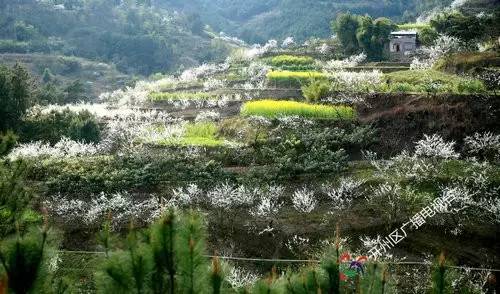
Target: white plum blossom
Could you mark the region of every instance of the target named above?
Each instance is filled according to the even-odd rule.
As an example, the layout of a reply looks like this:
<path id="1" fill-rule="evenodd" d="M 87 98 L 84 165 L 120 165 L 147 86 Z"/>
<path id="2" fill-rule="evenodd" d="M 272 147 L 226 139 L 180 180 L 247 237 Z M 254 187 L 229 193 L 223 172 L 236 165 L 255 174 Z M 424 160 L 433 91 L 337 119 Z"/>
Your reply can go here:
<path id="1" fill-rule="evenodd" d="M 267 65 L 261 62 L 254 61 L 249 64 L 249 66 L 242 69 L 242 74 L 248 79 L 251 84 L 263 85 L 266 79 L 267 74 L 271 68 Z"/>
<path id="2" fill-rule="evenodd" d="M 208 91 L 223 88 L 224 88 L 225 85 L 225 81 L 219 79 L 211 78 L 210 78 L 205 81 L 204 80 L 203 87 L 205 91 Z"/>
<path id="3" fill-rule="evenodd" d="M 214 121 L 219 121 L 221 116 L 220 113 L 215 111 L 210 110 L 208 111 L 203 111 L 197 114 L 196 119 L 195 117 L 195 122 Z"/>
<path id="4" fill-rule="evenodd" d="M 172 191 L 173 197 L 172 195 L 171 203 L 176 206 L 189 206 L 194 204 L 201 203 L 204 199 L 203 195 L 204 195 L 203 191 L 195 184 L 191 184 L 184 188 L 177 188 Z"/>
<path id="5" fill-rule="evenodd" d="M 431 136 L 424 134 L 424 138 L 416 143 L 415 154 L 418 156 L 433 158 L 451 159 L 458 158 L 459 154 L 455 152 L 454 148 L 455 142 L 447 142 L 440 136 L 436 134 Z"/>
<path id="6" fill-rule="evenodd" d="M 331 185 L 323 185 L 322 188 L 323 192 L 330 198 L 335 209 L 344 209 L 348 207 L 354 198 L 357 198 L 359 195 L 359 189 L 364 183 L 364 181 L 360 181 L 350 178 L 340 178 L 338 187 L 334 187 Z"/>
<path id="7" fill-rule="evenodd" d="M 500 198 L 490 198 L 488 199 L 483 199 L 477 203 L 477 206 L 485 210 L 490 213 L 490 215 L 494 220 L 497 224 L 500 224 Z"/>
<path id="8" fill-rule="evenodd" d="M 317 50 L 320 54 L 327 55 L 330 50 L 330 46 L 328 44 L 324 43 L 322 45 L 317 48 Z"/>
<path id="9" fill-rule="evenodd" d="M 343 90 L 353 92 L 360 92 L 367 91 L 375 89 L 381 84 L 383 76 L 382 72 L 376 70 L 370 71 L 352 72 L 341 70 L 330 73 L 330 76 L 333 81 L 334 87 Z"/>
<path id="10" fill-rule="evenodd" d="M 236 267 L 231 267 L 226 279 L 233 289 L 240 289 L 249 285 L 251 285 L 256 282 L 259 278 L 259 276 L 251 272 L 243 270 L 243 269 Z"/>
<path id="11" fill-rule="evenodd" d="M 342 69 L 355 67 L 357 66 L 366 60 L 367 56 L 365 53 L 361 53 L 357 55 L 353 55 L 345 59 L 341 60 L 331 60 L 325 63 L 321 63 L 322 68 L 326 71 L 332 72 L 337 71 Z"/>
<path id="12" fill-rule="evenodd" d="M 374 238 L 367 236 L 363 236 L 359 237 L 360 242 L 361 241 L 363 248 L 367 251 L 369 250 L 378 244 L 379 244 L 382 239 L 383 238 L 379 235 L 378 235 Z"/>
<path id="13" fill-rule="evenodd" d="M 168 122 L 176 120 L 167 112 L 159 110 L 148 110 L 126 107 L 115 107 L 105 103 L 80 103 L 76 104 L 54 105 L 53 104 L 42 106 L 38 105 L 33 107 L 28 111 L 27 116 L 28 118 L 37 116 L 38 115 L 45 115 L 54 112 L 62 113 L 63 111 L 68 110 L 75 113 L 80 113 L 85 111 L 89 112 L 93 115 L 100 121 L 120 121 L 143 122 Z"/>
<path id="14" fill-rule="evenodd" d="M 246 42 L 236 37 L 230 36 L 223 32 L 220 32 L 218 37 L 215 37 L 228 43 L 231 43 L 240 47 L 244 47 L 247 46 Z"/>
<path id="15" fill-rule="evenodd" d="M 484 133 L 476 133 L 472 136 L 467 136 L 464 140 L 465 145 L 469 152 L 473 154 L 476 154 L 487 151 L 492 151 L 496 153 L 500 153 L 500 135 L 495 135 L 489 131 Z"/>
<path id="16" fill-rule="evenodd" d="M 185 82 L 194 81 L 201 78 L 205 78 L 213 76 L 215 74 L 223 72 L 228 70 L 230 65 L 227 63 L 223 63 L 219 64 L 203 64 L 195 68 L 187 69 L 180 75 L 179 80 Z"/>
<path id="17" fill-rule="evenodd" d="M 410 70 L 417 70 L 428 69 L 432 67 L 438 59 L 446 55 L 459 51 L 461 46 L 460 44 L 460 40 L 457 38 L 444 35 L 440 35 L 432 47 L 424 47 L 420 48 L 417 52 L 417 57 L 415 57 L 410 66 Z"/>
<path id="18" fill-rule="evenodd" d="M 45 200 L 44 205 L 51 215 L 63 220 L 69 224 L 83 223 L 87 225 L 97 225 L 105 218 L 108 213 L 111 214 L 111 218 L 114 225 L 123 225 L 132 219 L 149 222 L 153 221 L 156 217 L 160 216 L 165 207 L 158 201 L 157 197 L 151 196 L 143 200 L 137 200 L 137 198 L 127 192 L 119 192 L 111 194 L 101 193 L 90 197 L 90 201 L 84 201 L 65 197 L 59 194 Z"/>
<path id="19" fill-rule="evenodd" d="M 284 39 L 281 45 L 282 48 L 287 48 L 292 46 L 295 45 L 295 42 L 293 37 L 286 37 L 288 38 Z"/>
<path id="20" fill-rule="evenodd" d="M 263 192 L 258 205 L 252 210 L 250 212 L 253 216 L 258 217 L 271 217 L 277 215 L 283 204 L 280 200 L 283 194 L 284 190 L 283 186 L 270 186 L 267 191 Z"/>
<path id="21" fill-rule="evenodd" d="M 308 249 L 310 241 L 309 238 L 303 237 L 297 236 L 299 235 L 294 235 L 292 238 L 288 239 L 285 245 L 287 249 L 294 253 L 295 254 L 304 254 L 304 251 Z"/>
<path id="22" fill-rule="evenodd" d="M 318 203 L 317 199 L 315 198 L 314 191 L 310 190 L 305 187 L 295 191 L 292 197 L 292 201 L 294 208 L 298 211 L 302 213 L 309 213 L 313 211 L 316 207 Z"/>
<path id="23" fill-rule="evenodd" d="M 226 182 L 218 185 L 207 193 L 207 197 L 211 205 L 217 208 L 222 209 L 228 209 L 232 207 L 245 206 L 252 204 L 258 193 L 257 189 L 250 189 L 243 186 L 234 186 Z"/>
<path id="24" fill-rule="evenodd" d="M 50 144 L 38 141 L 34 142 L 21 144 L 15 147 L 7 156 L 10 160 L 15 160 L 23 158 L 32 158 L 39 157 L 56 158 L 73 157 L 90 156 L 98 154 L 98 147 L 93 143 L 87 143 L 79 142 L 63 137 L 60 141 L 53 146 L 50 146 Z"/>
<path id="25" fill-rule="evenodd" d="M 275 40 L 269 40 L 264 46 L 260 45 L 254 45 L 249 49 L 245 51 L 245 54 L 248 60 L 251 60 L 256 58 L 278 47 L 278 42 Z"/>

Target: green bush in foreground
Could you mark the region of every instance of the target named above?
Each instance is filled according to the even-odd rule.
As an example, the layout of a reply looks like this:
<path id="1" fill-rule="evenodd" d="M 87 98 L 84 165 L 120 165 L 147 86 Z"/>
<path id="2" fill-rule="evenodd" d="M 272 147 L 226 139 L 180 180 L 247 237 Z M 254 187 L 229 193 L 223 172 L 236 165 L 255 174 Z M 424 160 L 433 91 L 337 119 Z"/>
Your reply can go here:
<path id="1" fill-rule="evenodd" d="M 352 107 L 346 106 L 339 106 L 317 105 L 292 101 L 262 100 L 257 101 L 252 101 L 244 104 L 241 110 L 241 114 L 245 116 L 262 116 L 270 118 L 273 118 L 289 116 L 298 116 L 307 118 L 352 120 L 356 118 L 356 112 Z"/>

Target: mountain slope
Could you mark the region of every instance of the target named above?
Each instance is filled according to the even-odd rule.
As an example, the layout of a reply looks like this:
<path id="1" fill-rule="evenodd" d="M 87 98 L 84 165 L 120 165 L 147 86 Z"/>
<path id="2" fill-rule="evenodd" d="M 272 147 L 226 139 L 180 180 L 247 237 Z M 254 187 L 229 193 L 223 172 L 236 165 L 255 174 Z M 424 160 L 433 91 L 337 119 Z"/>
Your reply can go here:
<path id="1" fill-rule="evenodd" d="M 330 23 L 339 12 L 349 12 L 359 14 L 369 14 L 375 17 L 383 16 L 398 20 L 412 20 L 422 12 L 437 7 L 443 7 L 449 5 L 452 0 L 344 0 L 272 0 L 268 1 L 256 0 L 194 0 L 190 1 L 174 0 L 156 0 L 155 5 L 180 11 L 186 14 L 199 14 L 203 22 L 207 23 L 217 31 L 223 31 L 242 38 L 251 43 L 256 42 L 261 43 L 270 38 L 282 39 L 288 36 L 293 36 L 299 40 L 303 40 L 312 36 L 321 37 L 327 37 L 331 34 Z"/>
<path id="2" fill-rule="evenodd" d="M 119 70 L 128 73 L 146 75 L 157 72 L 171 72 L 180 68 L 193 66 L 203 62 L 219 60 L 225 57 L 227 50 L 223 44 L 216 43 L 207 35 L 203 33 L 203 27 L 178 14 L 174 14 L 156 7 L 151 7 L 147 3 L 137 4 L 142 1 L 124 1 L 78 0 L 64 1 L 65 5 L 46 0 L 23 0 L 13 2 L 0 1 L 0 40 L 0 53 L 39 53 L 74 56 L 115 64 Z"/>

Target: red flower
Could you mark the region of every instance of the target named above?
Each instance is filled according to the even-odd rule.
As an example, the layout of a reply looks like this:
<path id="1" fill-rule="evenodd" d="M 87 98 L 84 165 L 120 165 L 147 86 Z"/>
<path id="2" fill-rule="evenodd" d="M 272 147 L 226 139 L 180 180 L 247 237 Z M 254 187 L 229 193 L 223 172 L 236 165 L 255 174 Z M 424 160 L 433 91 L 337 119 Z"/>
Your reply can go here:
<path id="1" fill-rule="evenodd" d="M 357 257 L 356 261 L 362 263 L 362 262 L 366 262 L 368 259 L 368 257 L 366 256 L 360 256 L 358 257 Z"/>
<path id="2" fill-rule="evenodd" d="M 347 277 L 344 273 L 340 272 L 342 273 L 339 273 L 339 277 L 341 281 L 347 281 Z"/>
<path id="3" fill-rule="evenodd" d="M 343 253 L 340 257 L 340 262 L 347 262 L 351 260 L 351 257 L 349 253 L 347 252 Z"/>

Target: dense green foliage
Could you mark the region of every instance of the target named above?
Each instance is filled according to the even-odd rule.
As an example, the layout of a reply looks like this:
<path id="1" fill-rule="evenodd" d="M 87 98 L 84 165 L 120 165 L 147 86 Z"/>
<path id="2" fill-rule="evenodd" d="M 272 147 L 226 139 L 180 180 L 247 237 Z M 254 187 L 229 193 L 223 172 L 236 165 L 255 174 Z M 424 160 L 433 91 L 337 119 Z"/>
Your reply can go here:
<path id="1" fill-rule="evenodd" d="M 9 129 L 14 130 L 18 128 L 20 122 L 23 116 L 32 102 L 32 81 L 27 71 L 19 65 L 16 65 L 12 68 L 8 68 L 0 65 L 0 133 Z"/>
<path id="2" fill-rule="evenodd" d="M 370 60 L 382 60 L 386 58 L 385 54 L 385 47 L 389 40 L 389 33 L 397 27 L 392 21 L 386 18 L 382 18 L 374 19 L 369 16 L 363 16 L 347 14 L 339 14 L 336 20 L 332 22 L 332 30 L 337 34 L 346 54 L 350 55 L 361 51 L 365 52 Z"/>
<path id="3" fill-rule="evenodd" d="M 330 91 L 331 86 L 329 82 L 328 81 L 320 80 L 316 80 L 312 79 L 309 84 L 302 86 L 301 88 L 303 95 L 309 103 L 310 102 L 314 102 L 326 97 Z"/>
<path id="4" fill-rule="evenodd" d="M 75 1 L 64 1 L 65 6 L 58 6 L 48 1 L 3 2 L 0 12 L 0 38 L 4 39 L 0 44 L 0 52 L 15 52 L 19 53 L 36 52 L 78 56 L 113 63 L 122 71 L 147 75 L 156 72 L 176 71 L 180 66 L 191 66 L 197 63 L 223 58 L 227 52 L 227 48 L 216 41 L 212 41 L 199 28 L 195 28 L 190 20 L 180 15 L 175 15 L 157 7 L 151 7 L 147 2 L 125 1 L 74 0 Z"/>
<path id="5" fill-rule="evenodd" d="M 472 14 L 464 13 L 458 11 L 446 12 L 439 14 L 431 20 L 430 24 L 435 28 L 437 32 L 458 38 L 465 42 L 478 41 L 490 39 L 496 39 L 500 34 L 497 24 L 500 19 L 500 9 L 497 8 L 493 13 L 480 17 Z"/>
<path id="6" fill-rule="evenodd" d="M 358 41 L 356 35 L 359 28 L 360 27 L 359 16 L 346 13 L 348 14 L 339 14 L 334 22 L 332 22 L 332 30 L 335 32 L 343 47 L 343 49 L 346 55 L 354 54 L 358 52 L 359 48 Z"/>
<path id="7" fill-rule="evenodd" d="M 7 154 L 15 145 L 19 136 L 15 135 L 12 131 L 8 131 L 4 134 L 0 133 L 0 157 Z"/>
<path id="8" fill-rule="evenodd" d="M 53 144 L 57 143 L 63 136 L 73 140 L 89 143 L 92 142 L 96 143 L 99 142 L 101 130 L 96 118 L 89 111 L 84 111 L 77 113 L 75 113 L 67 109 L 64 112 L 52 111 L 46 114 L 42 113 L 37 113 L 24 120 L 22 125 L 21 136 L 26 141 L 44 141 Z"/>

